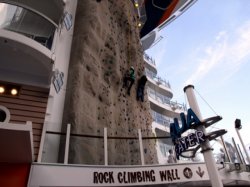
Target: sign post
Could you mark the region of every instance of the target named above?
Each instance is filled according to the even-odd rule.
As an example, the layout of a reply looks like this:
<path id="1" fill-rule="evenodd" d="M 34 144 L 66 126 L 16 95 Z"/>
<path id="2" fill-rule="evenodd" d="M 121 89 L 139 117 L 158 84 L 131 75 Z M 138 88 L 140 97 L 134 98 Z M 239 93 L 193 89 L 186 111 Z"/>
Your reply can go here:
<path id="1" fill-rule="evenodd" d="M 211 183 L 213 187 L 223 187 L 222 181 L 218 172 L 213 155 L 212 156 L 212 151 L 209 140 L 207 139 L 202 143 L 201 144 L 202 152 L 204 156 L 204 158 L 207 168 L 209 176 L 211 180 Z M 203 120 L 201 114 L 197 101 L 195 95 L 193 91 L 194 87 L 193 85 L 189 85 L 185 87 L 184 88 L 184 92 L 186 93 L 189 104 L 190 107 L 201 121 Z M 200 125 L 201 126 L 197 127 L 197 130 L 202 131 L 206 136 L 206 129 L 204 126 Z"/>

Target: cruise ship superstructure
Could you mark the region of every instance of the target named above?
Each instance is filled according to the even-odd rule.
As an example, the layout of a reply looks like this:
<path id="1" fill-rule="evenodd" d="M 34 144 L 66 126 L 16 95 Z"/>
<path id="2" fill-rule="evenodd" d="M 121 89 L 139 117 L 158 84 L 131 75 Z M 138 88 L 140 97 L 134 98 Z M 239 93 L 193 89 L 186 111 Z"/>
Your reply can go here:
<path id="1" fill-rule="evenodd" d="M 153 119 L 152 127 L 153 131 L 157 137 L 170 137 L 165 139 L 159 139 L 157 143 L 157 149 L 158 161 L 162 164 L 166 164 L 167 162 L 168 151 L 173 148 L 173 144 L 170 135 L 170 123 L 172 123 L 174 118 L 179 118 L 181 112 L 185 113 L 187 109 L 186 108 L 185 104 L 181 104 L 176 101 L 172 101 L 173 93 L 171 89 L 170 83 L 157 75 L 157 70 L 155 60 L 151 57 L 149 57 L 145 52 L 144 56 L 145 66 L 145 73 L 148 79 L 147 88 L 147 93 L 150 104 L 151 112 Z"/>
<path id="2" fill-rule="evenodd" d="M 160 185 L 173 186 L 211 186 L 210 180 L 205 163 L 187 163 L 166 165 L 167 150 L 172 148 L 171 139 L 156 139 L 162 136 L 169 136 L 169 123 L 182 112 L 186 111 L 185 106 L 171 101 L 173 94 L 169 83 L 157 76 L 157 71 L 154 61 L 146 55 L 144 56 L 146 73 L 148 80 L 147 93 L 154 121 L 151 128 L 155 134 L 157 153 L 160 165 L 144 165 L 143 154 L 149 150 L 143 150 L 142 138 L 140 133 L 137 141 L 139 146 L 137 152 L 141 153 L 141 165 L 108 165 L 107 153 L 107 133 L 104 129 L 103 146 L 105 159 L 103 165 L 88 165 L 68 164 L 68 158 L 70 135 L 70 125 L 67 126 L 66 133 L 61 132 L 67 83 L 72 41 L 78 0 L 0 0 L 0 151 L 0 186 L 13 187 L 23 187 L 28 186 L 33 187 L 46 186 L 50 187 L 75 186 L 156 186 Z M 155 0 L 135 1 L 128 1 L 138 15 L 138 24 L 141 20 L 141 43 L 145 50 L 159 41 L 158 32 L 196 2 L 195 0 L 173 0 L 159 1 Z M 227 186 L 250 185 L 249 171 L 225 167 L 228 165 L 218 165 L 223 183 Z M 159 12 L 153 11 L 145 17 L 145 15 L 153 5 Z M 64 137 L 64 147 L 62 150 L 60 136 Z M 58 164 L 58 157 L 63 154 L 63 161 Z M 96 0 L 97 3 L 109 0 Z M 73 134 L 80 137 L 81 135 Z"/>

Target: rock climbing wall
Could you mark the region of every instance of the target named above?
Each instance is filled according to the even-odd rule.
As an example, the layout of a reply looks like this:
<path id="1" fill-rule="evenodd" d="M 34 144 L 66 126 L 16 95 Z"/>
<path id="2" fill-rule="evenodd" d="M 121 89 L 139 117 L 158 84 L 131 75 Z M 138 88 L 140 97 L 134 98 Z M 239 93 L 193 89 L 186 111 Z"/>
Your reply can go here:
<path id="1" fill-rule="evenodd" d="M 145 102 L 140 102 L 136 100 L 136 91 L 137 81 L 144 71 L 143 53 L 139 39 L 139 31 L 137 27 L 137 17 L 131 0 L 79 0 L 76 15 L 73 40 L 65 105 L 63 124 L 71 123 L 72 134 L 73 133 L 97 136 L 93 138 L 87 137 L 72 137 L 70 141 L 70 147 L 69 162 L 80 164 L 104 164 L 104 146 L 103 139 L 98 137 L 103 135 L 104 131 L 104 127 L 107 127 L 108 137 L 138 137 L 138 129 L 142 129 L 142 137 L 154 136 L 151 129 L 151 119 L 149 103 L 145 95 Z M 131 165 L 141 164 L 140 157 L 139 141 L 136 139 L 116 139 L 108 138 L 108 164 L 112 165 L 133 164 Z M 155 140 L 143 140 L 144 155 L 146 164 L 153 164 L 157 163 L 157 158 L 155 148 Z M 131 96 L 127 95 L 125 88 L 122 88 L 122 82 L 123 76 L 130 66 L 134 66 L 136 73 L 136 80 L 131 90 Z"/>

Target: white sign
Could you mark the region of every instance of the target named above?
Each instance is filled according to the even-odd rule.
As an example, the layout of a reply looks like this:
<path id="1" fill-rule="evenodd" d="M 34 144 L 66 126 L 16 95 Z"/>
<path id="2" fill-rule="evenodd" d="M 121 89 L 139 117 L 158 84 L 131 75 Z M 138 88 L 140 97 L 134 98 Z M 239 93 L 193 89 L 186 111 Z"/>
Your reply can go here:
<path id="1" fill-rule="evenodd" d="M 176 183 L 195 181 L 202 181 L 209 180 L 209 178 L 205 164 L 201 163 L 202 164 L 178 164 L 170 165 L 148 166 L 139 166 L 115 167 L 109 166 L 105 167 L 87 166 L 61 165 L 33 165 L 31 171 L 30 180 L 29 184 L 31 187 L 46 186 L 113 186 L 125 186 L 146 185 L 150 185 Z"/>

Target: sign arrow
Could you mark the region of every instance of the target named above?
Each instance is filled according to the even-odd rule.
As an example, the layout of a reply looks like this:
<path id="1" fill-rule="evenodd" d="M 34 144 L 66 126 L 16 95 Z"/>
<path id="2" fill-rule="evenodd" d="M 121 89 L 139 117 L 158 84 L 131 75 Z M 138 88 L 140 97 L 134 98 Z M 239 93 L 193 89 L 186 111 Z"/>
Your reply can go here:
<path id="1" fill-rule="evenodd" d="M 195 172 L 202 178 L 205 172 L 200 169 L 202 168 L 198 167 L 198 171 Z"/>

